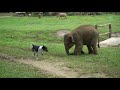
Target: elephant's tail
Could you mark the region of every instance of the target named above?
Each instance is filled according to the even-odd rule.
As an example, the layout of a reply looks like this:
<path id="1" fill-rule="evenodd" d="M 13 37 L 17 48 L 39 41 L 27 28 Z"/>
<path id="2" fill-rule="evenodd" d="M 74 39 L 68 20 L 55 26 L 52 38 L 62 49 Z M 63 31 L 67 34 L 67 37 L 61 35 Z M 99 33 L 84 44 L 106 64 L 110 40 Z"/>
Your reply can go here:
<path id="1" fill-rule="evenodd" d="M 100 48 L 99 41 L 99 36 L 98 39 L 98 48 Z"/>

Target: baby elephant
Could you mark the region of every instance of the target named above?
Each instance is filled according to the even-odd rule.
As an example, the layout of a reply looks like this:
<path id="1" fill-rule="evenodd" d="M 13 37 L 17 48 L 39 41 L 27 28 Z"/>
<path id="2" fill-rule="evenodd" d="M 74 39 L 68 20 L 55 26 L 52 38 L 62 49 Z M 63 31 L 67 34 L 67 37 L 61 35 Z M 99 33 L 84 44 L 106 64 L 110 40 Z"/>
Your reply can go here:
<path id="1" fill-rule="evenodd" d="M 85 53 L 81 50 L 83 49 L 83 45 L 87 45 L 87 46 L 89 53 L 90 54 L 94 53 L 92 54 L 97 54 L 97 46 L 96 48 L 97 44 L 97 40 L 98 42 L 98 48 L 99 46 L 99 34 L 97 30 L 96 30 L 94 26 L 88 25 L 83 25 L 81 26 L 80 26 L 74 30 L 70 33 L 66 34 L 64 37 L 64 44 L 66 52 L 68 55 L 80 55 L 81 53 Z M 75 45 L 74 53 L 71 54 L 69 53 L 69 49 L 74 46 Z"/>

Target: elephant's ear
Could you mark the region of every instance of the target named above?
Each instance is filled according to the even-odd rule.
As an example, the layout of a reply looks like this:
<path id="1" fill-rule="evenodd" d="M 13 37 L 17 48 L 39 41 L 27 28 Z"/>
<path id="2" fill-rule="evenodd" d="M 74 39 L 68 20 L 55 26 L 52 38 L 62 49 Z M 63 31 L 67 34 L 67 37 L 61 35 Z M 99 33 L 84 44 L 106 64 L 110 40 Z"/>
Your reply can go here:
<path id="1" fill-rule="evenodd" d="M 71 36 L 70 38 L 71 42 L 74 42 L 74 38 Z"/>

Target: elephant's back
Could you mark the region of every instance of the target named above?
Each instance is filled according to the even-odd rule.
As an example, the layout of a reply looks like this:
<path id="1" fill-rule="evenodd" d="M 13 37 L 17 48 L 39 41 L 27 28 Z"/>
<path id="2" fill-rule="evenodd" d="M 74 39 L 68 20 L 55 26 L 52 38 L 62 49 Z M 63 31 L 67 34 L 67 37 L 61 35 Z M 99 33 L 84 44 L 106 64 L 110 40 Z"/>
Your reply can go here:
<path id="1" fill-rule="evenodd" d="M 91 34 L 95 34 L 99 32 L 95 29 L 95 27 L 91 25 L 83 25 L 81 26 L 80 26 L 73 31 L 79 33 L 77 34 L 82 34 L 86 35 Z"/>
<path id="2" fill-rule="evenodd" d="M 74 31 L 78 33 L 79 37 L 83 40 L 83 42 L 87 44 L 87 42 L 93 39 L 94 38 L 95 39 L 96 38 L 97 40 L 98 35 L 98 31 L 96 30 L 94 26 L 90 25 L 85 25 L 81 26 L 75 29 Z"/>
<path id="3" fill-rule="evenodd" d="M 91 31 L 96 30 L 94 26 L 90 25 L 83 25 L 78 27 L 74 30 L 77 31 L 84 31 L 93 30 Z"/>

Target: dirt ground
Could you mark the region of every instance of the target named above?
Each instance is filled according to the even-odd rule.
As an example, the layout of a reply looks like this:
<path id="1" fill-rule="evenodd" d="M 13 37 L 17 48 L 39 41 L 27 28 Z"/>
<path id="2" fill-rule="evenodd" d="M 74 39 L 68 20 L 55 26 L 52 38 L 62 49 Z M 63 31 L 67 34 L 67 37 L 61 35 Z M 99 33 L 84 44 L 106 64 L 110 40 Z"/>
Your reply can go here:
<path id="1" fill-rule="evenodd" d="M 43 59 L 45 60 L 38 60 L 26 59 L 22 59 L 24 58 L 18 59 L 19 58 L 9 56 L 4 54 L 0 54 L 0 59 L 5 60 L 9 60 L 25 64 L 30 65 L 38 69 L 39 71 L 39 69 L 44 71 L 50 74 L 56 75 L 57 76 L 61 78 L 107 78 L 105 74 L 103 73 L 92 73 L 83 75 L 79 75 L 79 73 L 78 72 L 73 70 L 73 69 L 65 67 L 66 66 L 61 66 L 65 63 L 63 62 L 51 62 L 53 63 L 46 61 L 48 60 Z"/>
<path id="2" fill-rule="evenodd" d="M 58 36 L 62 36 L 62 38 L 65 34 L 70 33 L 70 30 L 66 29 L 60 29 L 62 30 L 57 30 L 59 31 L 55 34 Z"/>
<path id="3" fill-rule="evenodd" d="M 120 45 L 120 37 L 112 37 L 108 39 L 100 42 L 100 47 L 119 47 Z"/>

